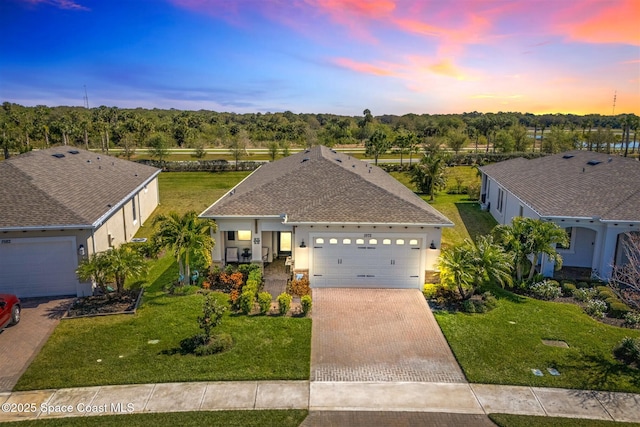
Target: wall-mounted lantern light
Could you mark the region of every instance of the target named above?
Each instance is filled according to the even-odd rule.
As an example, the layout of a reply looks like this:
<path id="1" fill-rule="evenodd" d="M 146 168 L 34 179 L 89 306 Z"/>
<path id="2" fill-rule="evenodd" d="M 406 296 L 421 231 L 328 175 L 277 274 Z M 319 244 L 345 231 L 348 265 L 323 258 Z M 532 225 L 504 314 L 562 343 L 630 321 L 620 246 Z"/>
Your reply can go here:
<path id="1" fill-rule="evenodd" d="M 429 248 L 433 250 L 437 249 L 435 243 L 433 239 L 432 241 Z"/>
<path id="2" fill-rule="evenodd" d="M 303 239 L 299 247 L 302 248 L 306 248 L 306 245 Z"/>
<path id="3" fill-rule="evenodd" d="M 78 255 L 80 256 L 84 256 L 85 254 L 85 249 L 84 245 L 80 244 L 82 245 L 79 245 L 78 250 Z"/>

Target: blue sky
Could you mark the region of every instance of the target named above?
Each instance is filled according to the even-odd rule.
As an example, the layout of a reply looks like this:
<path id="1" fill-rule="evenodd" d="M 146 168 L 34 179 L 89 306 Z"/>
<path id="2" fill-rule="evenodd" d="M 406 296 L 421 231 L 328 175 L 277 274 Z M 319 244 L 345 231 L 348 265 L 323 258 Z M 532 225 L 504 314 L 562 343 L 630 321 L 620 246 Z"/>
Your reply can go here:
<path id="1" fill-rule="evenodd" d="M 29 105 L 82 105 L 86 84 L 90 106 L 196 109 L 238 112 L 284 111 L 360 115 L 366 107 L 374 114 L 441 113 L 516 111 L 538 113 L 612 114 L 613 94 L 617 92 L 616 113 L 640 111 L 640 0 L 451 0 L 45 0 L 1 0 L 0 23 L 6 36 L 0 42 L 0 100 Z"/>

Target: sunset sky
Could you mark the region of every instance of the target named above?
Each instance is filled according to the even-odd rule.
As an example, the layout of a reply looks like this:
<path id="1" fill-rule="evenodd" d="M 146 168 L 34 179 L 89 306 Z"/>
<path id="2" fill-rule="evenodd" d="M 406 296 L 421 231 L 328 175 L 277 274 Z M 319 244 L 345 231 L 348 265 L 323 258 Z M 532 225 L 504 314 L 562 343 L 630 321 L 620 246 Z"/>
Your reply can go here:
<path id="1" fill-rule="evenodd" d="M 90 107 L 108 106 L 251 112 L 331 113 L 360 116 L 366 107 L 374 114 L 443 113 L 514 111 L 536 113 L 612 114 L 614 93 L 618 93 L 614 113 L 640 113 L 640 0 L 172 0 L 0 0 L 0 100 L 27 105 L 82 105 L 86 84 Z"/>

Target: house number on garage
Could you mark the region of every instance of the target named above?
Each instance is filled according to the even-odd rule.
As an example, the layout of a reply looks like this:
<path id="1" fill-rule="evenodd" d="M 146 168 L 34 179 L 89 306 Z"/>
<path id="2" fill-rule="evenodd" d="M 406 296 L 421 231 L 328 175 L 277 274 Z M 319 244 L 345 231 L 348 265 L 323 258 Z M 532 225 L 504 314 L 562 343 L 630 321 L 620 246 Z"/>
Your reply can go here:
<path id="1" fill-rule="evenodd" d="M 364 238 L 371 238 L 372 236 L 372 234 L 364 234 Z"/>
<path id="2" fill-rule="evenodd" d="M 11 242 L 11 240 L 9 239 L 2 239 L 4 240 L 0 240 L 0 244 L 10 244 Z"/>
<path id="3" fill-rule="evenodd" d="M 253 243 L 257 245 L 258 244 L 260 244 L 260 238 L 254 238 L 253 241 Z"/>

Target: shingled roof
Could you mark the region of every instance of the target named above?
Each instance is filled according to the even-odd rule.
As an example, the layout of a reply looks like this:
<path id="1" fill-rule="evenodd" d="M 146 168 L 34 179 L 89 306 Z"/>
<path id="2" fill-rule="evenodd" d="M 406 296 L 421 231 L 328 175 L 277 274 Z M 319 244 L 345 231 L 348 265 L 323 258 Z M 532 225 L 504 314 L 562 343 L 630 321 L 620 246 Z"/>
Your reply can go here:
<path id="1" fill-rule="evenodd" d="M 640 162 L 619 156 L 580 150 L 529 160 L 519 158 L 481 167 L 481 171 L 496 181 L 543 217 L 569 217 L 592 218 L 608 221 L 640 221 Z"/>
<path id="2" fill-rule="evenodd" d="M 62 146 L 36 151 L 32 151 L 0 162 L 0 230 L 35 228 L 88 228 L 99 225 L 100 220 L 154 178 L 161 171 L 156 168 L 67 146 Z"/>
<path id="3" fill-rule="evenodd" d="M 258 217 L 287 215 L 287 223 L 338 223 L 452 225 L 451 221 L 395 179 L 381 169 L 347 155 L 333 151 L 323 146 L 316 146 L 310 149 L 262 166 L 200 215 L 215 218 L 241 216 L 253 216 Z"/>

